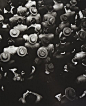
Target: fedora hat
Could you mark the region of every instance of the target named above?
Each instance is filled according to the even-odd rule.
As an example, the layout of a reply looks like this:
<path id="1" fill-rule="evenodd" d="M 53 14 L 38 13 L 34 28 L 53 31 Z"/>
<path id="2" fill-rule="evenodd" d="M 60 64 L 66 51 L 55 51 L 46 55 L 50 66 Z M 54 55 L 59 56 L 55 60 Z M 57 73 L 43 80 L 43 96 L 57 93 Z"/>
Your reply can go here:
<path id="1" fill-rule="evenodd" d="M 76 93 L 74 89 L 70 87 L 69 87 L 65 89 L 65 95 L 67 99 L 71 101 L 75 100 L 76 96 Z"/>

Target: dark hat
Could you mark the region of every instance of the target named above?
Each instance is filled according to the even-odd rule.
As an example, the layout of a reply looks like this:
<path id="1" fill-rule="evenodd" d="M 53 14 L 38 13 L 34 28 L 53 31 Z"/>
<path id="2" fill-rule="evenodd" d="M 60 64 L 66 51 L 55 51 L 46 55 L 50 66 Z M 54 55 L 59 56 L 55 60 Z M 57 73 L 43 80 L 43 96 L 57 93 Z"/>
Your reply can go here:
<path id="1" fill-rule="evenodd" d="M 65 89 L 65 95 L 68 100 L 73 101 L 76 97 L 76 93 L 74 89 L 70 87 L 69 87 Z"/>
<path id="2" fill-rule="evenodd" d="M 53 0 L 43 0 L 45 5 L 53 5 L 54 4 Z"/>

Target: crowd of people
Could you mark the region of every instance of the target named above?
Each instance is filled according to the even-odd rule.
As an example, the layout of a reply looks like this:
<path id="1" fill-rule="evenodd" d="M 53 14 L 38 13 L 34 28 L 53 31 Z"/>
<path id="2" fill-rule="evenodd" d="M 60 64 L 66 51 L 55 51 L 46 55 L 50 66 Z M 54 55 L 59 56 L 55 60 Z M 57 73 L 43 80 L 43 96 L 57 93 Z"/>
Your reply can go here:
<path id="1" fill-rule="evenodd" d="M 85 0 L 7 0 L 4 7 L 0 9 L 0 106 L 9 106 L 13 105 L 14 106 L 51 106 L 68 106 L 72 104 L 76 102 L 75 106 L 78 105 L 82 106 L 82 104 L 86 104 L 84 99 L 86 95 L 86 9 Z M 81 104 L 76 101 L 80 101 L 84 100 Z"/>

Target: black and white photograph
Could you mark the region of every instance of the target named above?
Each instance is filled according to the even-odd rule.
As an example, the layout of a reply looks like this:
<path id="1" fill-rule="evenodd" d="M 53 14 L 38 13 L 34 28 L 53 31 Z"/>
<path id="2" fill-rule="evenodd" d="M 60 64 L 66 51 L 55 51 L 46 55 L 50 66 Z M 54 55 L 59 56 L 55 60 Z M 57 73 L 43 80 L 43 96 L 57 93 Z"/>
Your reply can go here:
<path id="1" fill-rule="evenodd" d="M 0 106 L 86 106 L 86 0 L 0 0 Z"/>

